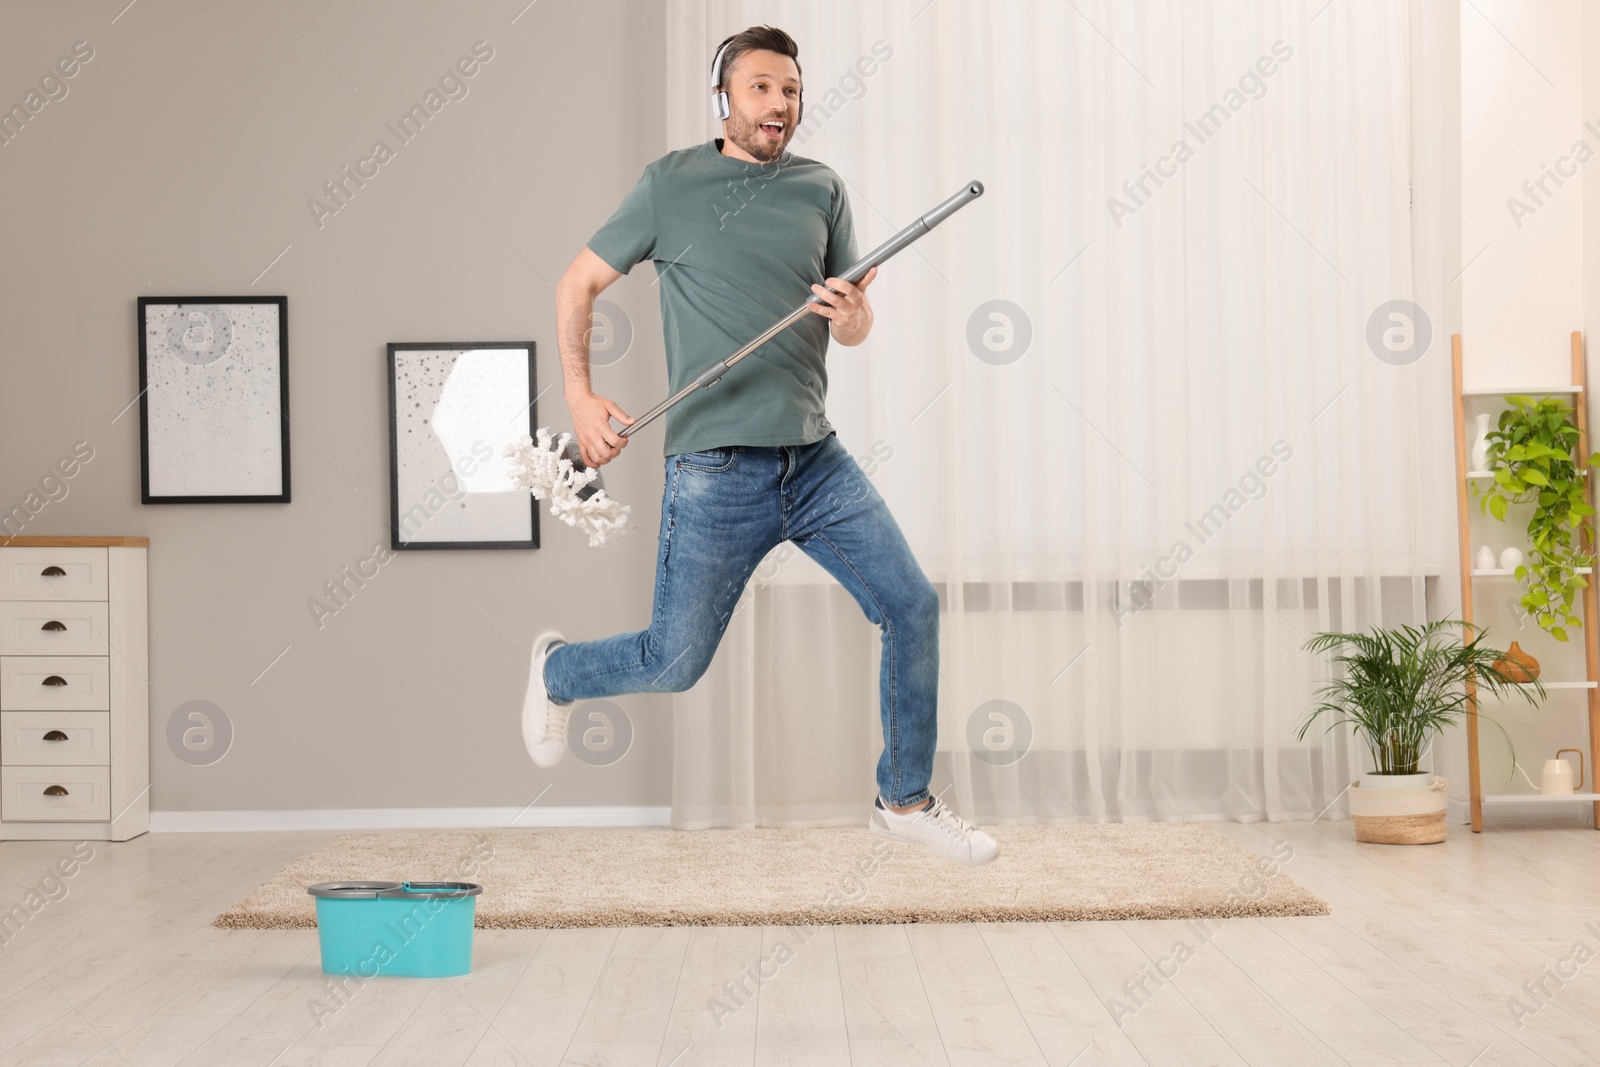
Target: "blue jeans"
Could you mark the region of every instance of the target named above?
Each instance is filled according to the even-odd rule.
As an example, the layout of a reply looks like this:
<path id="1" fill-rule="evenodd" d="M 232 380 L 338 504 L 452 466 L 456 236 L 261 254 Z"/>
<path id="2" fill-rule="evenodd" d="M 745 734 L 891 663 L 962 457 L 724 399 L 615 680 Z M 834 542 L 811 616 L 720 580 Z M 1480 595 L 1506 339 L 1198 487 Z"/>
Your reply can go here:
<path id="1" fill-rule="evenodd" d="M 733 446 L 667 456 L 652 620 L 649 629 L 559 646 L 546 658 L 545 683 L 551 698 L 561 703 L 638 692 L 680 692 L 692 687 L 707 669 L 748 579 L 769 551 L 787 539 L 839 580 L 881 631 L 880 710 L 884 747 L 877 766 L 877 784 L 886 804 L 902 808 L 928 798 L 937 731 L 939 599 L 879 493 L 833 432 L 814 444 L 790 446 Z"/>

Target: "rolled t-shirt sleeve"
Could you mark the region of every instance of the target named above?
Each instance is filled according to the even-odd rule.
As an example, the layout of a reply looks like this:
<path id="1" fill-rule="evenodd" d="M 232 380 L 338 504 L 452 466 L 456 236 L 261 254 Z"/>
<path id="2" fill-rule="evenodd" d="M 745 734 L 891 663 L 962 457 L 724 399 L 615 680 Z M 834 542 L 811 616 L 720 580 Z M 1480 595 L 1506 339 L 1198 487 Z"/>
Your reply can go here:
<path id="1" fill-rule="evenodd" d="M 825 258 L 825 272 L 827 277 L 838 277 L 859 258 L 856 246 L 851 209 L 844 184 L 841 179 L 838 183 L 833 212 L 829 226 L 828 243 Z"/>
<path id="2" fill-rule="evenodd" d="M 588 242 L 588 247 L 616 271 L 626 275 L 636 263 L 655 258 L 658 229 L 653 193 L 651 168 L 647 169 L 611 217 Z"/>

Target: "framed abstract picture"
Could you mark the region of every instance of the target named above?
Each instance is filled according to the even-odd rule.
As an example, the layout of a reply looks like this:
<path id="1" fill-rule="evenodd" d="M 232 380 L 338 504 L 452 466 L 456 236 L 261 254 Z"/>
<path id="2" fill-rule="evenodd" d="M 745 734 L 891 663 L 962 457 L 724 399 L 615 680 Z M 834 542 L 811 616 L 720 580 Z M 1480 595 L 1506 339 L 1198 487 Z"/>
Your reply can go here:
<path id="1" fill-rule="evenodd" d="M 141 502 L 147 504 L 182 503 L 290 503 L 289 416 L 286 297 L 242 297 L 140 297 L 137 301 L 140 407 Z"/>
<path id="2" fill-rule="evenodd" d="M 538 504 L 529 491 L 513 482 L 505 448 L 521 436 L 536 432 L 535 347 L 533 342 L 389 343 L 388 350 L 390 417 L 390 539 L 394 549 L 539 548 Z"/>

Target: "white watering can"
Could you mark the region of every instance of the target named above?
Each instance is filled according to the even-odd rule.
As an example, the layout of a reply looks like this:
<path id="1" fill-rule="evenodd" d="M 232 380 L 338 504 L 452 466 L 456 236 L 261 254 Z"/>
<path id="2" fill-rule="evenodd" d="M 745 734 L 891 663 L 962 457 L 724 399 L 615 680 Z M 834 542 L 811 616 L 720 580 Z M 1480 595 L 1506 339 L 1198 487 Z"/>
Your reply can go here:
<path id="1" fill-rule="evenodd" d="M 1579 749 L 1565 748 L 1558 751 L 1556 758 L 1545 761 L 1538 788 L 1541 795 L 1570 795 L 1577 792 L 1582 788 L 1584 781 L 1583 754 Z M 1575 783 L 1572 763 L 1561 758 L 1562 753 L 1573 752 L 1578 758 L 1578 775 Z M 1514 767 L 1532 787 L 1533 782 L 1519 764 L 1514 763 Z"/>
<path id="2" fill-rule="evenodd" d="M 1544 765 L 1541 778 L 1541 793 L 1545 795 L 1560 795 L 1574 793 L 1581 789 L 1584 781 L 1583 758 L 1581 751 L 1569 748 L 1558 751 L 1557 758 L 1547 760 Z M 1572 763 L 1559 757 L 1566 752 L 1572 752 L 1578 756 L 1579 764 L 1578 778 L 1575 785 Z"/>

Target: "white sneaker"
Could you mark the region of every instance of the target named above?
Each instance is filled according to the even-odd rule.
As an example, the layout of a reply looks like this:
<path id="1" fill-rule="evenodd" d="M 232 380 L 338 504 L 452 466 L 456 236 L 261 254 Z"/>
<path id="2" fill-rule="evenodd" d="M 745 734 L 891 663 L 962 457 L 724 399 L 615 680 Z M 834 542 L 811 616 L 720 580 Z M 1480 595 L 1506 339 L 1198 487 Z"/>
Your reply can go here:
<path id="1" fill-rule="evenodd" d="M 935 796 L 926 807 L 900 815 L 887 809 L 880 794 L 875 802 L 869 825 L 871 831 L 881 837 L 922 845 L 944 858 L 959 863 L 974 865 L 988 863 L 997 856 L 1000 847 L 992 836 L 964 820 Z"/>
<path id="2" fill-rule="evenodd" d="M 545 686 L 543 672 L 548 655 L 554 648 L 567 643 L 557 632 L 550 631 L 540 635 L 533 644 L 531 668 L 521 716 L 522 734 L 529 754 L 538 766 L 548 768 L 554 766 L 567 751 L 566 727 L 572 704 L 560 705 L 551 700 Z"/>

